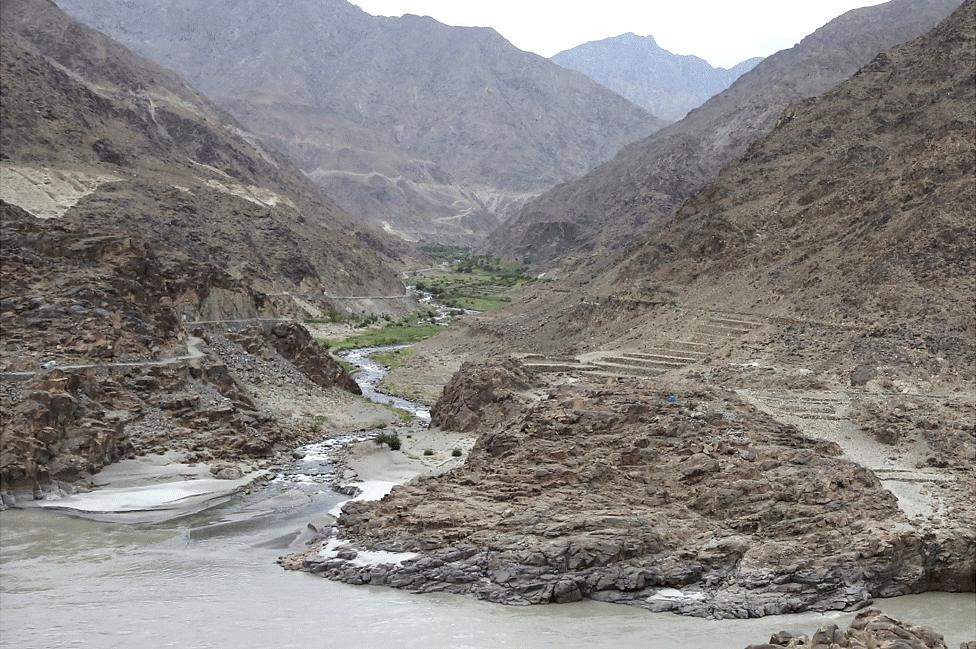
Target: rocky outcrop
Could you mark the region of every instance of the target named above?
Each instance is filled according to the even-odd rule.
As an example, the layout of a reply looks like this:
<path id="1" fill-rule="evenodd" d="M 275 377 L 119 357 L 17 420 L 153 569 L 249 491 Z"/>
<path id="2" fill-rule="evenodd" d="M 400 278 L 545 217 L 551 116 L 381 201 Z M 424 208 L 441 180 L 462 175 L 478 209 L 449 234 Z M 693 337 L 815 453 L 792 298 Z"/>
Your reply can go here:
<path id="1" fill-rule="evenodd" d="M 933 534 L 910 526 L 892 496 L 869 470 L 841 458 L 836 444 L 811 439 L 723 393 L 619 381 L 610 389 L 555 381 L 543 387 L 536 380 L 532 391 L 490 405 L 448 409 L 464 415 L 452 420 L 462 425 L 488 411 L 490 420 L 463 467 L 446 474 L 397 488 L 381 502 L 349 502 L 339 521 L 339 534 L 357 548 L 419 554 L 394 564 L 363 565 L 311 552 L 302 559 L 306 570 L 351 583 L 383 584 L 422 592 L 449 591 L 509 604 L 536 604 L 589 598 L 699 616 L 750 617 L 799 611 L 858 608 L 873 598 L 933 589 L 972 590 L 974 534 Z M 454 381 L 438 405 L 467 403 L 460 382 Z M 507 376 L 471 366 L 469 377 Z M 508 380 L 494 379 L 486 384 L 515 385 Z"/>
<path id="2" fill-rule="evenodd" d="M 504 417 L 520 404 L 519 394 L 528 388 L 531 379 L 522 366 L 511 358 L 494 365 L 487 366 L 483 364 L 465 363 L 445 387 L 442 395 L 433 406 L 431 412 L 432 424 L 446 429 L 467 432 L 490 426 L 492 422 Z M 506 403 L 510 401 L 514 402 L 506 409 Z"/>
<path id="3" fill-rule="evenodd" d="M 896 448 L 921 436 L 931 453 L 923 459 L 925 466 L 965 470 L 971 468 L 976 456 L 976 405 L 972 402 L 914 398 L 910 396 L 891 396 L 883 401 L 861 403 L 854 416 L 863 432 L 882 442 Z"/>
<path id="4" fill-rule="evenodd" d="M 22 383 L 5 381 L 2 385 L 3 426 L 0 440 L 0 490 L 37 491 L 55 482 L 69 484 L 82 481 L 108 464 L 130 455 L 181 450 L 199 459 L 257 457 L 268 456 L 278 445 L 302 438 L 301 432 L 285 430 L 257 409 L 244 389 L 223 364 L 204 357 L 191 363 L 114 369 L 50 370 Z"/>
<path id="5" fill-rule="evenodd" d="M 846 631 L 841 630 L 836 624 L 827 624 L 822 626 L 811 636 L 782 632 L 773 635 L 768 643 L 750 645 L 745 649 L 776 649 L 780 648 L 797 649 L 948 649 L 941 634 L 929 627 L 900 621 L 885 614 L 875 608 L 868 608 L 859 612 Z M 968 649 L 969 643 L 963 643 L 959 649 Z"/>
<path id="6" fill-rule="evenodd" d="M 313 340 L 307 329 L 297 323 L 260 324 L 231 335 L 230 338 L 239 344 L 250 354 L 260 354 L 267 345 L 296 366 L 315 383 L 324 388 L 337 387 L 355 394 L 361 394 L 360 387 L 338 362 L 330 356 L 324 348 Z"/>
<path id="7" fill-rule="evenodd" d="M 84 228 L 65 220 L 40 220 L 0 200 L 0 244 L 0 326 L 3 352 L 0 400 L 4 414 L 0 442 L 0 489 L 31 493 L 61 483 L 84 482 L 86 476 L 127 455 L 181 450 L 199 459 L 265 456 L 322 433 L 308 421 L 280 424 L 258 407 L 249 387 L 240 381 L 236 370 L 208 352 L 205 329 L 193 329 L 202 339 L 190 338 L 182 321 L 216 300 L 257 308 L 262 296 L 209 264 L 168 259 L 141 238 L 109 228 Z M 356 388 L 355 382 L 296 323 L 250 327 L 232 353 L 246 357 L 248 350 L 270 356 L 312 380 L 311 388 Z"/>
<path id="8" fill-rule="evenodd" d="M 106 387 L 97 380 L 92 372 L 66 374 L 56 370 L 29 382 L 24 388 L 24 398 L 14 405 L 5 403 L 0 436 L 0 490 L 18 486 L 32 489 L 53 479 L 72 481 L 87 473 L 94 473 L 103 466 L 119 459 L 131 452 L 132 446 L 123 433 L 122 419 L 106 412 L 105 403 L 109 398 Z"/>

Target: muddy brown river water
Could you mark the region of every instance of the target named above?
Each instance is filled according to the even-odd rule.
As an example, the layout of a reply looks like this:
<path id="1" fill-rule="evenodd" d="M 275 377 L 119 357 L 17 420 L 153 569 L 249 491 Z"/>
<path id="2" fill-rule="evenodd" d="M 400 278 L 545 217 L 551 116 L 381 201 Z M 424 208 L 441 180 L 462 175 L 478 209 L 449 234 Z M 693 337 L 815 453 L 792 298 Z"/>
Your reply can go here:
<path id="1" fill-rule="evenodd" d="M 381 587 L 355 587 L 280 569 L 273 561 L 285 551 L 289 535 L 280 533 L 299 530 L 308 511 L 294 511 L 239 525 L 212 525 L 235 510 L 233 504 L 177 524 L 138 527 L 95 522 L 48 512 L 11 510 L 0 513 L 2 560 L 0 567 L 0 646 L 15 648 L 237 648 L 411 648 L 422 649 L 530 647 L 574 648 L 733 649 L 757 642 L 782 629 L 811 631 L 823 621 L 847 622 L 851 614 L 805 614 L 749 620 L 714 621 L 648 612 L 628 607 L 591 602 L 523 608 L 505 607 L 458 596 L 417 595 Z M 976 598 L 971 594 L 928 594 L 881 601 L 883 609 L 896 616 L 936 626 L 953 643 L 976 637 Z"/>

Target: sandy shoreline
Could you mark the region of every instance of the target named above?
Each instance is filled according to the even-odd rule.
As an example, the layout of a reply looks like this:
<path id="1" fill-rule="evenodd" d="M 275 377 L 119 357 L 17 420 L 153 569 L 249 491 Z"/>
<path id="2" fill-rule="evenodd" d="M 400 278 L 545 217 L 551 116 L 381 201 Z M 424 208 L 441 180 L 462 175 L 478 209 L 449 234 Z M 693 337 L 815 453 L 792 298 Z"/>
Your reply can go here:
<path id="1" fill-rule="evenodd" d="M 384 445 L 379 445 L 372 441 L 350 444 L 338 451 L 334 459 L 338 486 L 355 481 L 384 481 L 402 484 L 419 477 L 439 474 L 461 465 L 475 441 L 476 437 L 468 434 L 443 431 L 436 428 L 411 427 L 398 431 L 403 447 L 398 451 L 393 451 Z M 461 450 L 461 455 L 456 457 L 451 454 L 456 449 Z M 433 453 L 425 456 L 428 450 Z"/>

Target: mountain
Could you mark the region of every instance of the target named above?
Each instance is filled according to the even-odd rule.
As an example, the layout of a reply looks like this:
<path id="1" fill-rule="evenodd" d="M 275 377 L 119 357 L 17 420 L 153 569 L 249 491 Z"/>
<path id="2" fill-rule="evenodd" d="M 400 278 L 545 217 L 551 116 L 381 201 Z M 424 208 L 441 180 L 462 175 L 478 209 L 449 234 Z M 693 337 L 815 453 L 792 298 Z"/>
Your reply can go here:
<path id="1" fill-rule="evenodd" d="M 535 310 L 534 319 L 495 314 L 478 325 L 500 354 L 464 364 L 432 409 L 432 423 L 439 428 L 480 433 L 463 466 L 395 489 L 382 500 L 351 503 L 337 521 L 343 546 L 315 547 L 300 558 L 303 569 L 349 583 L 381 584 L 423 592 L 453 592 L 518 605 L 593 599 L 716 619 L 757 617 L 788 612 L 861 609 L 874 598 L 929 591 L 972 592 L 976 583 L 976 440 L 974 386 L 976 367 L 976 219 L 976 0 L 970 0 L 922 37 L 874 56 L 864 67 L 830 91 L 789 104 L 767 132 L 655 229 L 627 260 L 583 294 L 564 295 L 560 304 L 512 306 Z M 408 564 L 367 568 L 350 559 L 363 549 L 413 553 Z M 841 637 L 828 626 L 815 639 Z M 530 296 L 540 303 L 555 289 Z"/>
<path id="2" fill-rule="evenodd" d="M 722 309 L 770 311 L 801 318 L 860 323 L 886 332 L 910 331 L 925 349 L 962 369 L 976 362 L 972 342 L 976 336 L 971 300 L 976 292 L 976 222 L 972 216 L 976 198 L 976 1 L 970 0 L 939 27 L 907 45 L 880 54 L 845 83 L 819 97 L 792 104 L 779 119 L 774 129 L 684 204 L 627 259 L 611 282 L 620 290 L 627 285 L 647 299 L 660 282 L 682 286 L 682 293 L 698 304 L 718 303 Z"/>
<path id="3" fill-rule="evenodd" d="M 660 47 L 653 37 L 628 33 L 619 36 L 586 43 L 557 54 L 550 59 L 563 67 L 581 72 L 659 117 L 674 121 L 680 120 L 691 110 L 728 87 L 740 76 L 750 70 L 761 61 L 761 57 L 747 59 L 730 69 L 712 67 L 707 61 L 695 56 L 674 54 Z"/>
<path id="4" fill-rule="evenodd" d="M 286 153 L 343 207 L 405 237 L 469 243 L 478 239 L 528 198 L 556 184 L 582 174 L 607 159 L 627 143 L 642 138 L 664 123 L 588 78 L 514 47 L 492 29 L 449 27 L 425 16 L 373 17 L 344 0 L 302 0 L 276 5 L 272 11 L 262 0 L 171 1 L 65 0 L 61 5 L 79 19 L 107 33 L 138 52 L 181 73 L 261 137 Z"/>
<path id="5" fill-rule="evenodd" d="M 355 383 L 299 323 L 280 321 L 280 316 L 302 318 L 328 306 L 327 295 L 402 294 L 398 272 L 406 245 L 350 218 L 281 155 L 269 149 L 175 74 L 141 58 L 101 34 L 69 18 L 49 0 L 4 0 L 0 13 L 0 319 L 0 408 L 4 413 L 0 435 L 0 490 L 23 489 L 28 498 L 48 488 L 60 494 L 57 480 L 75 481 L 130 453 L 157 453 L 180 449 L 202 459 L 262 456 L 322 434 L 306 417 L 294 417 L 294 404 L 352 403 Z M 275 403 L 289 403 L 287 414 Z"/>
<path id="6" fill-rule="evenodd" d="M 567 267 L 579 267 L 581 263 L 603 267 L 615 258 L 645 228 L 661 221 L 723 168 L 744 153 L 751 143 L 772 130 L 787 104 L 824 93 L 870 62 L 880 51 L 912 39 L 930 29 L 960 4 L 959 0 L 893 0 L 885 4 L 853 10 L 829 22 L 790 49 L 772 55 L 679 122 L 623 149 L 614 159 L 581 178 L 555 188 L 528 203 L 519 214 L 493 233 L 484 247 L 489 252 L 527 259 L 538 265 L 552 265 L 558 260 Z"/>
<path id="7" fill-rule="evenodd" d="M 4 183 L 0 197 L 40 217 L 57 217 L 91 225 L 106 226 L 144 237 L 171 257 L 211 263 L 265 291 L 295 290 L 355 294 L 388 292 L 402 285 L 391 265 L 400 245 L 353 221 L 281 156 L 273 152 L 175 74 L 138 57 L 102 35 L 68 18 L 50 1 L 12 0 L 3 4 L 2 169 Z"/>

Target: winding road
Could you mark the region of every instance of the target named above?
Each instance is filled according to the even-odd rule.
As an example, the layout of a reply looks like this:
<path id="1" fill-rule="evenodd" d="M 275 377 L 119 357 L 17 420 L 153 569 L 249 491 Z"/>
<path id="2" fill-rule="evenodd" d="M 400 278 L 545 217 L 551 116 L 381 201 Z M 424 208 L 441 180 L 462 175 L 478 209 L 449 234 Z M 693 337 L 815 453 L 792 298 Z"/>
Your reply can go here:
<path id="1" fill-rule="evenodd" d="M 75 370 L 111 368 L 127 368 L 165 366 L 178 364 L 200 358 L 206 354 L 199 349 L 205 342 L 200 338 L 193 336 L 188 336 L 186 342 L 187 354 L 154 360 L 107 363 L 94 363 L 58 365 L 45 369 L 29 371 L 1 372 L 0 379 L 27 379 L 51 369 Z"/>

